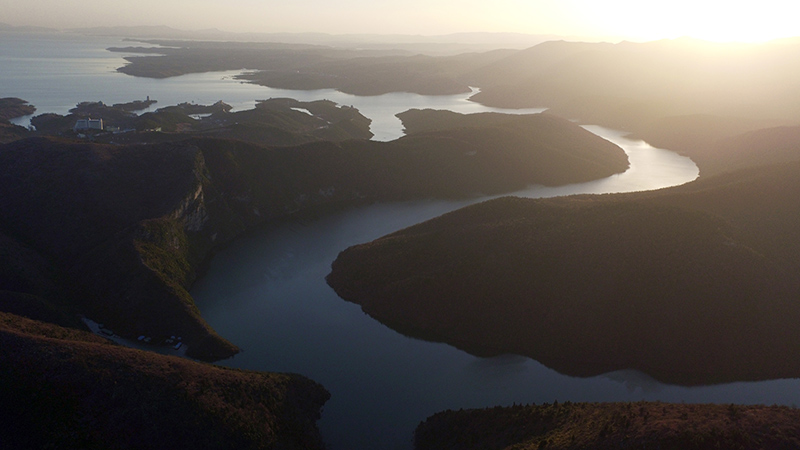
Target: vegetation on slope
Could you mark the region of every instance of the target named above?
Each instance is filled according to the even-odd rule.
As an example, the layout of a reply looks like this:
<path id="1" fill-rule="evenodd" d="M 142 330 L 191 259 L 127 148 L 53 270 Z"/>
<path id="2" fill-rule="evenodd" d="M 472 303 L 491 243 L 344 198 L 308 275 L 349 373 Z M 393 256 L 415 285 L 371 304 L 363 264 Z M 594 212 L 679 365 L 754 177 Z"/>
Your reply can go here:
<path id="1" fill-rule="evenodd" d="M 28 131 L 26 128 L 8 123 L 4 123 L 0 120 L 0 144 L 8 143 L 17 140 L 21 139 L 28 136 Z"/>
<path id="2" fill-rule="evenodd" d="M 638 130 L 657 118 L 695 114 L 706 114 L 747 118 L 797 120 L 800 114 L 792 93 L 797 91 L 800 66 L 792 55 L 797 49 L 796 44 L 718 44 L 683 38 L 642 43 L 595 44 L 566 42 L 549 42 L 518 52 L 471 75 L 471 81 L 483 88 L 473 99 L 485 104 L 512 107 L 549 107 L 559 114 L 593 123 L 605 124 L 621 129 Z"/>
<path id="3" fill-rule="evenodd" d="M 509 128 L 486 128 L 484 140 L 464 138 L 479 132 L 478 128 L 447 131 L 448 146 L 435 145 L 441 138 L 419 136 L 391 143 L 363 141 L 319 142 L 296 147 L 266 148 L 239 141 L 201 139 L 151 145 L 115 146 L 40 138 L 19 141 L 0 148 L 0 264 L 8 268 L 0 284 L 0 289 L 15 293 L 15 305 L 28 296 L 63 307 L 68 313 L 82 312 L 108 326 L 119 335 L 132 338 L 143 335 L 158 339 L 182 335 L 190 356 L 212 361 L 230 356 L 238 350 L 219 336 L 202 320 L 188 291 L 202 266 L 217 248 L 251 227 L 298 212 L 338 208 L 370 201 L 438 197 L 464 197 L 483 192 L 501 192 L 535 183 L 565 183 L 622 172 L 628 163 L 622 150 L 564 120 L 545 116 L 528 124 L 526 133 L 504 140 Z M 320 114 L 358 114 L 324 103 L 301 104 Z M 271 101 L 258 109 L 285 108 L 294 103 Z M 575 164 L 574 140 L 581 142 L 582 160 Z M 552 164 L 553 172 L 538 169 L 548 164 Z M 570 164 L 572 170 L 555 170 Z M 558 138 L 548 131 L 555 126 Z"/>
<path id="4" fill-rule="evenodd" d="M 556 403 L 551 404 L 498 407 L 479 410 L 446 411 L 435 414 L 419 425 L 415 434 L 415 449 L 420 450 L 460 450 L 479 449 L 483 450 L 584 449 L 634 449 L 649 448 L 672 449 L 706 449 L 710 448 L 745 449 L 792 449 L 800 445 L 800 409 L 775 406 L 764 406 L 672 404 L 646 402 L 630 403 Z"/>
<path id="5" fill-rule="evenodd" d="M 683 38 L 642 43 L 621 42 L 617 44 L 549 41 L 521 51 L 496 51 L 444 57 L 393 55 L 372 56 L 324 47 L 295 47 L 234 43 L 166 43 L 180 48 L 164 50 L 168 56 L 132 58 L 132 64 L 119 70 L 142 76 L 155 76 L 248 67 L 256 71 L 243 75 L 246 80 L 270 86 L 295 89 L 331 88 L 355 94 L 370 95 L 392 92 L 414 92 L 424 94 L 449 94 L 468 91 L 467 86 L 477 86 L 481 90 L 470 99 L 486 105 L 512 108 L 544 107 L 561 116 L 629 131 L 655 145 L 674 150 L 696 159 L 703 177 L 733 168 L 720 165 L 722 159 L 707 156 L 708 150 L 727 146 L 722 140 L 755 130 L 779 126 L 796 126 L 800 121 L 800 111 L 795 100 L 800 84 L 800 66 L 794 57 L 799 44 L 795 42 L 776 42 L 760 44 L 719 44 Z"/>
<path id="6" fill-rule="evenodd" d="M 27 101 L 17 98 L 6 97 L 8 98 L 0 98 L 0 122 L 5 122 L 11 119 L 28 115 L 33 114 L 36 109 L 33 105 L 30 105 Z"/>
<path id="7" fill-rule="evenodd" d="M 482 90 L 470 99 L 487 105 L 510 107 L 546 107 L 558 115 L 628 131 L 654 145 L 684 154 L 696 161 L 703 177 L 738 167 L 726 164 L 727 156 L 721 152 L 730 148 L 729 139 L 735 139 L 743 133 L 779 126 L 796 126 L 800 121 L 800 113 L 796 100 L 799 84 L 800 66 L 792 56 L 797 50 L 797 43 L 781 42 L 758 44 L 716 44 L 683 38 L 643 43 L 622 42 L 618 44 L 562 42 L 547 42 L 516 53 L 464 76 Z"/>
<path id="8" fill-rule="evenodd" d="M 229 449 L 319 449 L 323 446 L 315 423 L 329 394 L 323 387 L 299 375 L 261 373 L 226 369 L 178 358 L 116 346 L 95 335 L 29 320 L 18 316 L 0 313 L 0 436 L 3 443 L 10 448 L 49 448 L 82 449 L 126 448 L 135 449 L 164 448 Z"/>
<path id="9" fill-rule="evenodd" d="M 597 136 L 562 118 L 548 114 L 515 115 L 511 114 L 483 113 L 465 115 L 443 110 L 410 110 L 397 115 L 402 121 L 408 135 L 399 141 L 406 146 L 415 145 L 416 152 L 427 153 L 442 152 L 442 148 L 454 148 L 468 156 L 475 172 L 467 178 L 480 179 L 482 173 L 502 172 L 505 180 L 518 186 L 522 183 L 533 184 L 556 185 L 586 181 L 603 178 L 612 174 L 624 172 L 628 166 L 627 157 L 618 146 L 606 141 L 598 141 Z"/>
<path id="10" fill-rule="evenodd" d="M 320 46 L 230 42 L 147 41 L 175 48 L 130 48 L 109 50 L 142 53 L 158 53 L 158 56 L 138 56 L 125 58 L 131 63 L 117 70 L 130 75 L 157 78 L 163 78 L 192 73 L 231 70 L 251 70 L 239 77 L 254 83 L 277 88 L 310 90 L 333 89 L 356 95 L 377 95 L 393 92 L 410 92 L 426 95 L 445 95 L 471 92 L 469 86 L 460 76 L 504 57 L 508 52 L 496 51 L 439 57 L 420 55 L 409 55 L 404 51 L 349 50 Z"/>
<path id="11" fill-rule="evenodd" d="M 103 119 L 104 130 L 80 130 L 82 134 L 88 134 L 93 141 L 119 144 L 168 142 L 186 139 L 191 136 L 199 136 L 244 140 L 260 144 L 278 146 L 290 146 L 323 140 L 336 141 L 371 138 L 370 125 L 371 121 L 354 108 L 344 106 L 340 107 L 329 101 L 300 102 L 293 99 L 281 99 L 259 100 L 254 109 L 231 112 L 232 107 L 220 101 L 212 105 L 202 105 L 183 103 L 140 114 L 133 113 L 134 108 L 145 108 L 153 104 L 153 100 L 137 101 L 109 106 L 101 102 L 83 102 L 70 110 L 70 114 L 65 116 L 48 113 L 33 117 L 32 124 L 36 127 L 37 135 L 58 136 L 76 136 L 75 123 L 82 118 Z"/>
<path id="12" fill-rule="evenodd" d="M 586 376 L 622 369 L 639 369 L 662 381 L 689 384 L 800 376 L 800 363 L 786 356 L 797 353 L 800 340 L 795 325 L 800 318 L 800 286 L 795 275 L 800 269 L 800 210 L 795 198 L 800 187 L 799 164 L 792 164 L 744 171 L 654 193 L 531 200 L 506 198 L 471 206 L 342 252 L 334 263 L 328 281 L 344 299 L 359 303 L 367 314 L 407 334 L 448 342 L 478 354 L 516 353 L 526 355 L 566 374 Z"/>
<path id="13" fill-rule="evenodd" d="M 33 286 L 42 286 L 42 278 L 55 288 L 46 291 L 26 289 L 24 283 L 16 282 L 16 291 L 37 296 L 108 323 L 121 335 L 134 338 L 143 334 L 150 336 L 184 336 L 194 356 L 211 360 L 231 355 L 236 348 L 217 336 L 199 316 L 186 290 L 195 276 L 195 267 L 165 282 L 159 267 L 147 266 L 151 262 L 136 244 L 156 240 L 149 219 L 180 222 L 178 229 L 191 228 L 203 217 L 202 180 L 197 177 L 203 159 L 198 151 L 178 145 L 126 148 L 36 138 L 17 142 L 4 147 L 0 153 L 3 168 L 0 172 L 0 225 L 9 239 L 6 248 L 21 248 L 27 251 L 11 251 L 6 259 L 12 267 L 32 267 L 17 275 Z M 181 247 L 172 239 L 162 245 L 171 258 L 198 265 L 211 247 L 206 242 L 209 238 L 196 231 L 189 243 Z"/>

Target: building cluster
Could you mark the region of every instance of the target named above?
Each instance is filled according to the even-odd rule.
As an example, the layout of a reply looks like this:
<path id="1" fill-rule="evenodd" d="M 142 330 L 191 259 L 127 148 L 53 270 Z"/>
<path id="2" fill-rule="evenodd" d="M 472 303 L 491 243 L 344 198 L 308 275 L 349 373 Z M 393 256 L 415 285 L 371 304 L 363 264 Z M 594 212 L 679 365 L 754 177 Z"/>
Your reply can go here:
<path id="1" fill-rule="evenodd" d="M 93 130 L 103 130 L 104 128 L 102 119 L 94 119 L 88 118 L 86 119 L 78 119 L 74 127 L 74 131 Z"/>

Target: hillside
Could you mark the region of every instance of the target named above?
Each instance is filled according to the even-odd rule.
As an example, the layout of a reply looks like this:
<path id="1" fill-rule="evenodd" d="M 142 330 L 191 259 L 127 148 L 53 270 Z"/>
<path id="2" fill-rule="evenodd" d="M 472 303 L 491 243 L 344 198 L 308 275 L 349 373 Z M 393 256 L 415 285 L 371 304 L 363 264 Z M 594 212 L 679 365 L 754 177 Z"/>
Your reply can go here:
<path id="1" fill-rule="evenodd" d="M 745 133 L 782 126 L 797 126 L 800 121 L 800 110 L 794 100 L 800 86 L 800 66 L 792 56 L 797 50 L 797 43 L 719 44 L 683 38 L 642 43 L 621 42 L 617 44 L 564 42 L 547 42 L 508 56 L 464 76 L 469 84 L 482 88 L 471 100 L 490 106 L 515 107 L 548 107 L 550 112 L 585 123 L 598 124 L 627 131 L 655 146 L 672 150 L 690 157 L 697 163 L 703 177 L 750 164 L 727 164 L 728 155 L 723 152 L 731 147 L 730 141 Z M 764 163 L 777 162 L 781 159 L 767 158 Z"/>
<path id="2" fill-rule="evenodd" d="M 95 335 L 34 321 L 0 312 L 0 435 L 4 448 L 42 448 L 87 449 L 125 448 L 134 449 L 169 448 L 216 449 L 322 449 L 323 444 L 315 423 L 330 394 L 321 386 L 299 375 L 261 373 L 226 369 L 178 358 L 116 346 Z"/>
<path id="3" fill-rule="evenodd" d="M 131 64 L 118 70 L 137 76 L 161 77 L 212 70 L 254 69 L 241 77 L 253 83 L 288 89 L 333 89 L 358 95 L 378 95 L 394 91 L 442 95 L 468 92 L 471 86 L 481 90 L 469 99 L 488 106 L 511 108 L 542 107 L 559 116 L 627 131 L 655 145 L 673 150 L 697 160 L 703 177 L 729 169 L 718 165 L 719 159 L 705 158 L 706 149 L 727 145 L 723 141 L 754 130 L 800 124 L 800 110 L 794 100 L 800 86 L 800 65 L 795 57 L 799 43 L 786 41 L 757 44 L 721 44 L 684 38 L 641 43 L 621 42 L 616 44 L 550 41 L 522 50 L 500 50 L 441 57 L 347 51 L 322 46 L 312 47 L 235 43 L 152 41 L 177 48 L 153 50 L 167 55 L 130 58 Z"/>
<path id="4" fill-rule="evenodd" d="M 493 193 L 506 192 L 533 184 L 559 185 L 603 178 L 626 170 L 628 166 L 627 157 L 618 146 L 601 139 L 571 122 L 556 116 L 545 114 L 518 115 L 491 113 L 470 114 L 466 115 L 440 110 L 411 110 L 398 114 L 408 134 L 396 142 L 421 162 L 415 165 L 418 170 L 439 171 L 440 175 L 431 174 L 430 179 L 442 185 L 442 190 L 470 183 L 474 184 L 474 192 Z M 429 157 L 436 154 L 449 155 L 450 161 L 443 162 Z M 487 178 L 491 178 L 496 187 L 485 187 Z"/>
<path id="5" fill-rule="evenodd" d="M 28 130 L 23 127 L 0 121 L 0 144 L 2 144 L 10 142 L 24 138 L 28 136 Z"/>
<path id="6" fill-rule="evenodd" d="M 752 129 L 748 132 L 731 136 L 725 135 L 701 148 L 697 148 L 693 151 L 685 151 L 699 166 L 703 175 L 711 175 L 728 171 L 732 171 L 757 165 L 765 165 L 783 163 L 789 163 L 800 160 L 800 126 L 785 127 L 770 127 L 759 129 Z"/>
<path id="7" fill-rule="evenodd" d="M 556 403 L 550 404 L 487 408 L 482 410 L 445 411 L 435 414 L 420 424 L 415 433 L 415 449 L 420 450 L 475 450 L 592 449 L 600 450 L 625 448 L 696 449 L 723 448 L 752 449 L 795 449 L 800 443 L 800 410 L 780 406 L 696 405 L 643 402 L 633 403 Z"/>
<path id="8" fill-rule="evenodd" d="M 342 252 L 332 266 L 328 282 L 342 298 L 360 304 L 365 312 L 405 334 L 445 342 L 481 355 L 513 353 L 529 356 L 565 374 L 590 376 L 621 369 L 638 369 L 666 383 L 701 384 L 800 376 L 800 363 L 786 356 L 797 352 L 800 339 L 795 325 L 800 318 L 800 283 L 795 275 L 800 269 L 800 204 L 795 200 L 800 184 L 800 163 L 796 163 L 748 169 L 657 192 L 610 196 L 584 196 L 534 200 L 503 198 L 468 207 Z"/>
<path id="9" fill-rule="evenodd" d="M 17 98 L 0 98 L 0 122 L 4 122 L 22 116 L 33 114 L 36 109 L 33 105 L 29 105 L 27 101 Z"/>
<path id="10" fill-rule="evenodd" d="M 683 38 L 642 43 L 594 44 L 563 42 L 548 42 L 507 57 L 472 74 L 472 81 L 483 90 L 472 98 L 483 104 L 511 107 L 551 107 L 556 114 L 626 130 L 637 131 L 658 118 L 696 114 L 798 121 L 800 112 L 792 100 L 797 89 L 800 66 L 792 55 L 798 46 L 771 43 L 759 44 L 719 44 Z"/>
<path id="11" fill-rule="evenodd" d="M 33 117 L 31 121 L 36 129 L 36 135 L 55 136 L 85 137 L 97 142 L 121 144 L 171 142 L 199 136 L 242 140 L 259 144 L 278 146 L 290 146 L 323 140 L 336 141 L 371 138 L 370 121 L 355 108 L 337 105 L 330 101 L 324 100 L 305 102 L 284 98 L 257 101 L 255 108 L 233 112 L 231 106 L 219 101 L 211 105 L 200 105 L 192 103 L 183 103 L 137 114 L 140 110 L 155 104 L 154 100 L 136 101 L 108 106 L 102 102 L 81 102 L 66 115 L 47 113 Z M 103 119 L 104 130 L 74 130 L 75 123 L 82 118 Z"/>
<path id="12" fill-rule="evenodd" d="M 145 56 L 125 57 L 129 64 L 118 69 L 122 73 L 139 77 L 164 78 L 191 73 L 231 70 L 249 70 L 239 78 L 258 84 L 277 88 L 310 90 L 333 89 L 356 95 L 379 95 L 391 92 L 412 92 L 424 95 L 446 95 L 470 92 L 469 86 L 457 78 L 459 74 L 470 71 L 502 58 L 507 52 L 466 53 L 462 55 L 436 57 L 421 55 L 410 55 L 406 52 L 394 50 L 390 47 L 385 50 L 351 50 L 318 45 L 305 45 L 227 42 L 177 41 L 148 41 L 148 43 L 168 46 L 157 50 L 142 48 L 112 48 L 108 50 L 141 53 L 158 53 L 160 56 Z"/>
<path id="13" fill-rule="evenodd" d="M 20 140 L 0 147 L 0 245 L 0 288 L 14 295 L 14 312 L 37 308 L 39 303 L 51 304 L 68 314 L 83 313 L 128 339 L 146 335 L 159 342 L 171 336 L 182 336 L 189 356 L 212 361 L 230 356 L 239 350 L 214 332 L 199 315 L 188 290 L 215 250 L 248 229 L 297 213 L 313 214 L 370 202 L 438 197 L 463 198 L 483 192 L 503 192 L 536 183 L 567 183 L 587 178 L 606 176 L 624 170 L 628 163 L 621 149 L 561 119 L 546 118 L 543 124 L 566 130 L 555 141 L 549 137 L 545 149 L 536 143 L 546 127 L 539 127 L 505 145 L 496 145 L 506 133 L 503 129 L 485 130 L 485 142 L 468 139 L 477 129 L 448 131 L 446 146 L 435 145 L 446 137 L 412 137 L 389 143 L 352 140 L 339 143 L 318 142 L 292 147 L 262 147 L 240 141 L 201 139 L 146 145 L 119 146 L 46 138 Z M 577 138 L 592 157 L 577 162 L 570 145 Z M 543 162 L 553 164 L 553 173 L 543 170 L 520 171 L 519 167 L 542 166 Z M 29 307 L 19 304 L 31 299 Z M 555 170 L 569 165 L 571 170 Z"/>

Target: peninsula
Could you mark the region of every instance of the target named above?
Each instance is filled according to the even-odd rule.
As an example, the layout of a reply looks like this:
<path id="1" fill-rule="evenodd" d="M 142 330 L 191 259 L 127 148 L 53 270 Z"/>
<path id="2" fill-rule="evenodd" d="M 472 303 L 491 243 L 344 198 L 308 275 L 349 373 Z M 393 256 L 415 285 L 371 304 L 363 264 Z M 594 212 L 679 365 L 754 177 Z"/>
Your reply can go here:
<path id="1" fill-rule="evenodd" d="M 800 267 L 800 210 L 794 196 L 800 186 L 800 161 L 789 164 L 748 168 L 659 191 L 645 193 L 539 199 L 502 198 L 474 205 L 343 251 L 333 264 L 327 281 L 343 299 L 360 304 L 367 313 L 396 330 L 415 337 L 443 341 L 479 355 L 523 354 L 568 375 L 589 376 L 622 369 L 637 369 L 667 383 L 694 384 L 800 377 L 800 364 L 788 356 L 800 350 L 796 322 L 800 320 L 798 271 Z"/>
<path id="2" fill-rule="evenodd" d="M 27 101 L 17 98 L 0 98 L 0 122 L 8 121 L 15 118 L 33 114 L 37 110 L 34 106 L 29 104 Z"/>

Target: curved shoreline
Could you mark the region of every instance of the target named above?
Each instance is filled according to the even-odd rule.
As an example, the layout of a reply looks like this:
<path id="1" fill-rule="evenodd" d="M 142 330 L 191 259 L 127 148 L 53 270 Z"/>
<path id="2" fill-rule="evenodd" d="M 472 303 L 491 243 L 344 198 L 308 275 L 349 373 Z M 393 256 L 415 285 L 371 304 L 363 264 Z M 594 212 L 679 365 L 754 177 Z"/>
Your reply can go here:
<path id="1" fill-rule="evenodd" d="M 331 448 L 375 448 L 367 444 L 359 446 L 356 441 L 404 441 L 419 421 L 436 411 L 452 408 L 509 404 L 513 401 L 591 400 L 625 399 L 638 390 L 628 392 L 624 383 L 642 379 L 639 374 L 617 375 L 623 382 L 604 377 L 579 381 L 560 375 L 525 357 L 475 358 L 448 345 L 425 342 L 403 336 L 365 315 L 358 306 L 341 300 L 323 280 L 340 250 L 488 198 L 460 201 L 416 201 L 388 204 L 373 204 L 312 219 L 270 225 L 264 230 L 246 235 L 216 255 L 204 277 L 196 283 L 191 292 L 205 318 L 219 333 L 246 350 L 221 363 L 227 366 L 257 370 L 300 372 L 318 381 L 333 393 L 319 426 Z M 666 159 L 686 163 L 690 171 L 678 181 L 682 183 L 696 177 L 697 169 L 687 158 L 622 138 L 628 153 L 667 155 Z M 565 384 L 595 385 L 598 393 L 619 392 L 610 397 L 600 396 L 578 397 L 563 390 Z M 506 195 L 530 195 L 537 191 L 543 196 L 570 195 L 569 189 L 536 186 Z M 388 404 L 397 406 L 390 417 L 369 412 Z M 662 399 L 676 401 L 693 398 L 680 390 Z M 548 387 L 547 392 L 530 391 L 531 378 Z M 480 382 L 486 386 L 476 392 L 468 387 Z M 402 392 L 411 392 L 412 399 L 395 397 Z M 388 392 L 385 383 L 391 380 L 393 387 Z M 376 395 L 364 397 L 365 390 Z M 673 390 L 656 383 L 659 389 Z"/>

